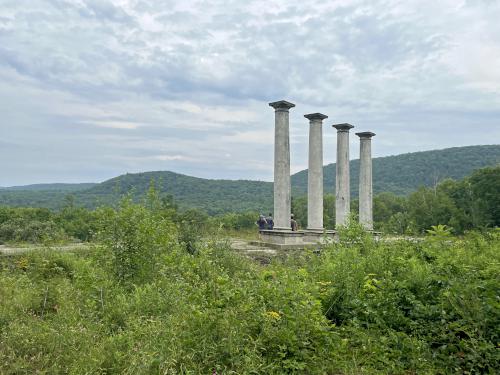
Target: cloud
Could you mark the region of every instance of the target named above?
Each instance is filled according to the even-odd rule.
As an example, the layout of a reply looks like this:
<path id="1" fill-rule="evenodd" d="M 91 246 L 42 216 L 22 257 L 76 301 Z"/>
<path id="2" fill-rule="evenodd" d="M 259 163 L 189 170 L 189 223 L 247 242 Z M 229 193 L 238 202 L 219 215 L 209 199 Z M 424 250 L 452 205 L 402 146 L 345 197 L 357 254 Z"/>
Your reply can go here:
<path id="1" fill-rule="evenodd" d="M 230 135 L 226 135 L 221 137 L 221 141 L 225 143 L 232 144 L 236 144 L 249 145 L 253 144 L 262 145 L 272 146 L 274 143 L 274 133 L 269 131 L 266 132 L 262 131 L 241 131 Z"/>
<path id="2" fill-rule="evenodd" d="M 132 130 L 137 129 L 137 128 L 142 125 L 135 123 L 126 122 L 114 121 L 80 121 L 80 123 L 84 124 L 88 124 L 96 126 L 105 128 L 118 129 L 123 129 Z"/>
<path id="3" fill-rule="evenodd" d="M 155 158 L 161 161 L 169 161 L 180 160 L 184 160 L 188 159 L 184 156 L 180 155 L 159 155 L 155 157 Z"/>
<path id="4" fill-rule="evenodd" d="M 49 181 L 95 181 L 128 171 L 167 169 L 208 177 L 249 178 L 272 178 L 273 113 L 266 103 L 285 98 L 298 105 L 290 111 L 293 170 L 307 165 L 307 123 L 302 114 L 320 111 L 330 116 L 325 123 L 325 162 L 335 161 L 335 134 L 329 124 L 336 122 L 355 123 L 356 129 L 375 131 L 374 154 L 384 155 L 500 140 L 500 70 L 500 2 L 481 0 L 456 1 L 338 0 L 333 1 L 265 0 L 162 1 L 146 0 L 31 0 L 28 6 L 12 0 L 3 0 L 0 14 L 0 136 L 5 143 L 20 145 L 17 149 L 0 148 L 0 156 L 13 166 L 0 178 L 0 185 Z M 356 157 L 357 140 L 352 138 L 352 156 Z"/>

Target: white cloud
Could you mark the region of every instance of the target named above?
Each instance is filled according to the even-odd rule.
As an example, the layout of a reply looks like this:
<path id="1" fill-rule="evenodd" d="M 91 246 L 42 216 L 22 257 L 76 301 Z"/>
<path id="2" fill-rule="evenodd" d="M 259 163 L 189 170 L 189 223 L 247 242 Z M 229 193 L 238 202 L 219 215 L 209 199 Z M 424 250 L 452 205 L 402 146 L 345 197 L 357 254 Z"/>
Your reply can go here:
<path id="1" fill-rule="evenodd" d="M 96 126 L 105 128 L 118 129 L 124 129 L 131 130 L 136 129 L 142 125 L 140 124 L 127 122 L 115 121 L 105 121 L 92 120 L 88 121 L 80 121 L 80 123 L 84 124 L 88 124 Z"/>
<path id="2" fill-rule="evenodd" d="M 272 146 L 274 142 L 274 133 L 271 131 L 256 130 L 254 131 L 242 131 L 229 135 L 223 135 L 220 139 L 220 141 L 226 144 L 238 144 L 246 146 L 249 146 L 253 144 L 261 145 Z"/>
<path id="3" fill-rule="evenodd" d="M 297 104 L 291 111 L 292 170 L 307 166 L 307 123 L 302 114 L 321 111 L 331 117 L 325 123 L 325 162 L 334 161 L 335 138 L 330 123 L 351 122 L 359 129 L 375 130 L 374 150 L 380 155 L 477 143 L 488 143 L 500 138 L 500 24 L 500 2 L 481 0 L 337 1 L 261 0 L 168 1 L 140 0 L 32 0 L 28 5 L 12 0 L 3 0 L 0 11 L 0 139 L 19 148 L 0 148 L 0 158 L 11 160 L 12 170 L 2 175 L 0 185 L 45 181 L 94 180 L 133 170 L 169 169 L 207 177 L 268 178 L 272 176 L 273 113 L 266 103 L 285 98 Z"/>
<path id="4" fill-rule="evenodd" d="M 188 160 L 190 159 L 182 155 L 158 155 L 154 157 L 154 158 L 161 161 L 167 161 L 184 160 Z"/>

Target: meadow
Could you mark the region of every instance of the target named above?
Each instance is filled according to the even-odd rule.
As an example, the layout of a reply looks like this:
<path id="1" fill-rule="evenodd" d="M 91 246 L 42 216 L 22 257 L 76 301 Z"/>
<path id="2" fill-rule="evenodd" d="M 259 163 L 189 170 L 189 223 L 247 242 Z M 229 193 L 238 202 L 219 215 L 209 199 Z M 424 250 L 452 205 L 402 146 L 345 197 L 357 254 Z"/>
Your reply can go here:
<path id="1" fill-rule="evenodd" d="M 494 374 L 500 371 L 499 329 L 500 325 L 500 231 L 494 229 L 468 232 L 458 238 L 442 227 L 435 227 L 420 241 L 397 240 L 376 242 L 355 224 L 340 231 L 340 242 L 324 248 L 282 254 L 264 265 L 230 249 L 227 233 L 222 227 L 199 236 L 195 222 L 178 222 L 174 212 L 153 197 L 145 204 L 137 204 L 125 199 L 117 209 L 104 208 L 97 212 L 93 230 L 95 241 L 87 250 L 63 253 L 47 250 L 0 258 L 0 374 L 427 374 Z"/>

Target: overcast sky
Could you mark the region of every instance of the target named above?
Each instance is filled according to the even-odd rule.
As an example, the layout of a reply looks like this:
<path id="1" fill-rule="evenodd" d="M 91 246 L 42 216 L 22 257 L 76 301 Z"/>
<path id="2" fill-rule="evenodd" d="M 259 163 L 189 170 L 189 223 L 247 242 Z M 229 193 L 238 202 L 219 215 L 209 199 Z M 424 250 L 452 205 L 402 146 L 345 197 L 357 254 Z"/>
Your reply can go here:
<path id="1" fill-rule="evenodd" d="M 303 114 L 320 111 L 330 117 L 324 122 L 325 164 L 334 162 L 336 136 L 331 124 L 345 122 L 356 125 L 351 134 L 351 159 L 357 158 L 359 143 L 354 131 L 372 131 L 377 134 L 373 141 L 374 157 L 466 145 L 500 144 L 500 0 L 335 1 L 278 0 L 189 0 L 179 1 L 139 0 L 0 0 L 0 186 L 47 182 L 98 182 L 128 172 L 169 170 L 199 177 L 272 180 L 274 113 L 268 102 L 284 99 L 297 104 L 291 111 L 291 153 L 292 173 L 307 168 L 308 123 Z"/>

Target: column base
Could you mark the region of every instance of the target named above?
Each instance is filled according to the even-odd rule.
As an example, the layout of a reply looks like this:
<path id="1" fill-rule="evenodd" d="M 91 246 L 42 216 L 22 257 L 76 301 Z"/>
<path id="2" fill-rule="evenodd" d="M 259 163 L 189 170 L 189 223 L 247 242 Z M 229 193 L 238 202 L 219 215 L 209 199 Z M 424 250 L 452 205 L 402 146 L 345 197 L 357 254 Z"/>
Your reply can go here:
<path id="1" fill-rule="evenodd" d="M 309 228 L 309 227 L 303 231 L 312 232 L 317 232 L 322 233 L 326 230 L 323 228 Z"/>
<path id="2" fill-rule="evenodd" d="M 303 239 L 305 243 L 311 243 L 328 244 L 338 240 L 336 233 L 337 232 L 333 230 L 315 229 L 309 229 L 302 231 L 304 235 Z"/>
<path id="3" fill-rule="evenodd" d="M 316 247 L 319 245 L 326 245 L 338 241 L 337 231 L 331 230 L 302 230 L 298 231 L 284 230 L 276 230 L 259 230 L 259 237 L 260 241 L 252 241 L 251 244 L 262 246 L 284 250 L 301 249 L 308 247 Z"/>
<path id="4" fill-rule="evenodd" d="M 372 234 L 375 240 L 375 241 L 379 241 L 381 237 L 382 233 L 383 232 L 378 231 L 370 230 L 368 232 Z"/>
<path id="5" fill-rule="evenodd" d="M 259 230 L 259 236 L 261 241 L 267 243 L 277 244 L 284 245 L 303 245 L 303 233 L 298 231 L 292 231 L 289 229 L 274 229 L 272 230 Z"/>
<path id="6" fill-rule="evenodd" d="M 274 226 L 272 230 L 269 231 L 291 231 L 291 227 L 278 227 Z M 262 230 L 259 231 L 262 232 Z"/>

